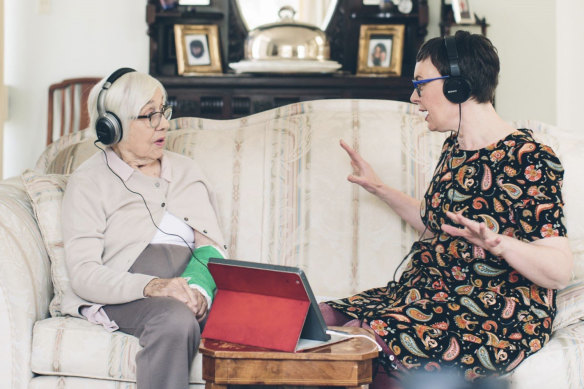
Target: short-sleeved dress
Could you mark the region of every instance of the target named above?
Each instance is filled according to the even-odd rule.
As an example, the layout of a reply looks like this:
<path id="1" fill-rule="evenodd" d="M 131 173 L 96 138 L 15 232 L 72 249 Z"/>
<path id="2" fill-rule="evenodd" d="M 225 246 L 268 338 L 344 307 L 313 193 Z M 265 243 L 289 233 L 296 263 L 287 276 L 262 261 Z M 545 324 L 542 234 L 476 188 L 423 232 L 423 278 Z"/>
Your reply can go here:
<path id="1" fill-rule="evenodd" d="M 528 356 L 537 351 L 549 340 L 555 311 L 555 291 L 537 286 L 509 266 L 506 261 L 462 239 L 442 233 L 439 226 L 453 223 L 444 213 L 450 209 L 478 222 L 484 222 L 492 231 L 528 242 L 544 238 L 567 235 L 563 220 L 563 202 L 561 192 L 563 169 L 559 160 L 550 147 L 534 141 L 531 130 L 520 129 L 494 144 L 480 150 L 466 151 L 456 148 L 453 135 L 446 139 L 438 167 L 425 195 L 421 213 L 423 221 L 434 234 L 433 238 L 414 243 L 409 264 L 397 283 L 390 282 L 386 287 L 374 288 L 344 299 L 326 302 L 332 307 L 369 324 L 407 368 L 431 370 L 447 366 L 462 370 L 466 378 L 472 380 L 482 376 L 505 373 L 512 370 Z"/>

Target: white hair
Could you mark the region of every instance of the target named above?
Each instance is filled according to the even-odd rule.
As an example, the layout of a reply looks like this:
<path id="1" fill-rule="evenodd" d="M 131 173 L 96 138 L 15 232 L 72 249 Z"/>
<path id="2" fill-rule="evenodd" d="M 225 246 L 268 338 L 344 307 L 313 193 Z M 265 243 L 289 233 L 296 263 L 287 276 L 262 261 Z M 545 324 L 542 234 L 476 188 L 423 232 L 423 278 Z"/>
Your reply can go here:
<path id="1" fill-rule="evenodd" d="M 130 122 L 132 118 L 138 116 L 141 110 L 153 97 L 158 88 L 163 94 L 165 103 L 167 99 L 166 90 L 158 80 L 147 74 L 138 72 L 131 72 L 123 75 L 112 83 L 110 87 L 105 93 L 104 105 L 105 111 L 115 114 L 121 120 L 123 134 L 123 138 L 127 136 Z M 96 85 L 92 88 L 88 98 L 88 108 L 90 119 L 90 127 L 95 130 L 95 123 L 99 116 L 97 108 L 97 99 L 108 76 L 103 79 Z"/>

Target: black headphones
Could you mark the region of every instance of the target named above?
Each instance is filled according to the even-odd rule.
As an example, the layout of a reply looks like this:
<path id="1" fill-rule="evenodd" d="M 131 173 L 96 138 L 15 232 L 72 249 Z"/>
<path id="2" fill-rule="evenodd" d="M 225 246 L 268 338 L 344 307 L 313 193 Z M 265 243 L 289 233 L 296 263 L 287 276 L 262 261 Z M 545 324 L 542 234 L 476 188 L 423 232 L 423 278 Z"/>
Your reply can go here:
<path id="1" fill-rule="evenodd" d="M 460 68 L 458 62 L 458 55 L 455 38 L 454 36 L 444 36 L 444 42 L 446 49 L 449 63 L 450 77 L 444 80 L 443 87 L 443 92 L 446 98 L 453 103 L 460 104 L 469 99 L 471 94 L 471 84 L 467 79 L 461 76 Z"/>
<path id="2" fill-rule="evenodd" d="M 126 73 L 135 72 L 135 70 L 131 68 L 120 68 L 111 74 L 104 83 L 97 99 L 97 107 L 98 117 L 96 121 L 95 126 L 97 137 L 100 142 L 105 145 L 109 145 L 117 143 L 122 139 L 123 132 L 122 123 L 118 116 L 112 112 L 106 111 L 105 106 L 105 99 L 107 90 L 109 89 L 114 82 Z"/>

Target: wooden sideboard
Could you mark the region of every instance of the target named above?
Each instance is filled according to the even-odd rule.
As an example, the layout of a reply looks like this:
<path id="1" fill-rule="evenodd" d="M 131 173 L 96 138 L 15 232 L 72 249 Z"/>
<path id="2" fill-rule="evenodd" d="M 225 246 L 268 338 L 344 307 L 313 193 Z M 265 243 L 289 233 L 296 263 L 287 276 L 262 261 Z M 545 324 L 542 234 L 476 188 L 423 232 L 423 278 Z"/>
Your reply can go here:
<path id="1" fill-rule="evenodd" d="M 377 6 L 363 5 L 363 0 L 339 0 L 332 18 L 325 32 L 329 38 L 331 59 L 343 65 L 338 72 L 331 74 L 235 74 L 227 64 L 243 60 L 243 47 L 247 32 L 235 0 L 212 0 L 210 6 L 180 6 L 167 10 L 161 9 L 160 0 L 148 0 L 147 11 L 148 34 L 150 39 L 150 74 L 159 79 L 167 90 L 170 104 L 174 107 L 176 116 L 193 116 L 218 119 L 236 118 L 295 102 L 319 99 L 354 98 L 408 101 L 412 91 L 411 80 L 415 63 L 415 54 L 425 38 L 428 18 L 427 0 L 414 0 L 413 12 L 401 15 L 396 9 L 382 10 Z M 401 76 L 388 77 L 360 76 L 356 75 L 360 25 L 400 24 L 405 26 L 403 59 Z M 223 74 L 213 75 L 178 76 L 173 28 L 174 24 L 216 24 L 219 30 L 221 58 Z"/>
<path id="2" fill-rule="evenodd" d="M 177 116 L 193 116 L 211 118 L 235 118 L 296 102 L 319 99 L 354 98 L 377 99 L 387 99 L 408 101 L 412 90 L 411 81 L 402 77 L 387 78 L 360 77 L 342 74 L 304 76 L 244 75 L 224 74 L 226 75 L 182 78 L 174 77 L 159 77 L 169 94 L 169 102 L 173 107 Z"/>

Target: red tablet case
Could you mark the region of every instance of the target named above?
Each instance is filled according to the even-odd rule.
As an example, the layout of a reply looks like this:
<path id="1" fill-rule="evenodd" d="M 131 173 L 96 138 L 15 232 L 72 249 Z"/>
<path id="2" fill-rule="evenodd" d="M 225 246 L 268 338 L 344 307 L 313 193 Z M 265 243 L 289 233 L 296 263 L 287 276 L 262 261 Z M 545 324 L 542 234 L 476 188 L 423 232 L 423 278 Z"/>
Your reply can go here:
<path id="1" fill-rule="evenodd" d="M 213 339 L 289 352 L 294 352 L 305 322 L 310 303 L 299 274 L 271 270 L 240 267 L 213 263 L 209 263 L 209 268 L 217 286 L 217 292 L 202 334 L 203 338 Z"/>

